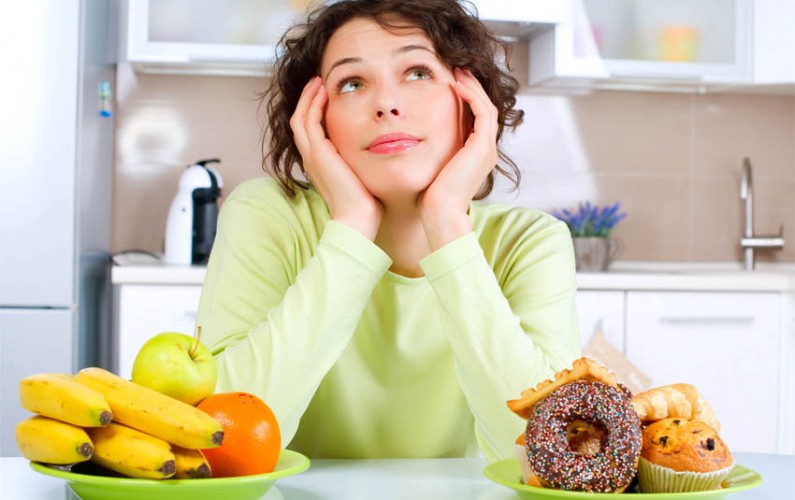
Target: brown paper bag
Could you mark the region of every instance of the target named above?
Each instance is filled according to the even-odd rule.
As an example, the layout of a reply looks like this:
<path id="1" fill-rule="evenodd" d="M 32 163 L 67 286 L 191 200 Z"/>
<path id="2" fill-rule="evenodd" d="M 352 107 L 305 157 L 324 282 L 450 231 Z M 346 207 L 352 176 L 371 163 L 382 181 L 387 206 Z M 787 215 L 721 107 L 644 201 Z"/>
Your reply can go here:
<path id="1" fill-rule="evenodd" d="M 615 373 L 619 381 L 626 385 L 634 395 L 651 387 L 652 380 L 627 358 L 604 337 L 600 326 L 597 326 L 594 334 L 591 340 L 583 351 L 583 355 L 599 362 Z"/>

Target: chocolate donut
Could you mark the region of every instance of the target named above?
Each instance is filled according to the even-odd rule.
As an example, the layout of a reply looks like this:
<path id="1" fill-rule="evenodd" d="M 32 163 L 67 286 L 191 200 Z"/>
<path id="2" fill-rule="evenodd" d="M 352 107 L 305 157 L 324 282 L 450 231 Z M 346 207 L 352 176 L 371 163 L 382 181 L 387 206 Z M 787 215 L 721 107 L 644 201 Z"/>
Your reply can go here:
<path id="1" fill-rule="evenodd" d="M 640 420 L 622 390 L 600 382 L 580 380 L 561 386 L 536 404 L 528 421 L 526 435 L 527 454 L 532 470 L 546 487 L 575 491 L 598 492 L 619 492 L 624 490 L 635 476 L 642 443 Z"/>

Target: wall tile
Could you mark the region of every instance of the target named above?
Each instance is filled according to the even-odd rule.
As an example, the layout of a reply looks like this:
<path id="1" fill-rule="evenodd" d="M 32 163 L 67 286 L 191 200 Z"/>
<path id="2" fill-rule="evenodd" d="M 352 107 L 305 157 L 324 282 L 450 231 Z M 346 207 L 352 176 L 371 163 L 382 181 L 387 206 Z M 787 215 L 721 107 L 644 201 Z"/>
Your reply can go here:
<path id="1" fill-rule="evenodd" d="M 627 260 L 642 260 L 665 261 L 688 260 L 688 238 L 692 222 L 688 179 L 684 176 L 671 176 L 622 175 L 618 176 L 598 176 L 598 180 L 600 201 L 604 203 L 620 199 L 623 209 L 629 214 L 616 228 L 614 236 L 624 242 L 625 248 L 620 258 Z"/>
<path id="2" fill-rule="evenodd" d="M 690 155 L 692 127 L 691 118 L 691 96 L 685 95 L 656 93 L 601 91 L 588 96 L 571 98 L 573 112 L 586 155 L 593 170 L 597 172 L 626 174 L 651 173 L 680 174 L 688 171 Z"/>
<path id="3" fill-rule="evenodd" d="M 721 94 L 717 95 L 702 95 L 694 98 L 693 136 L 694 140 L 693 166 L 697 174 L 740 174 L 743 157 L 749 157 L 754 167 L 754 178 L 767 177 L 789 179 L 795 178 L 795 100 L 792 96 L 742 95 Z"/>
<path id="4" fill-rule="evenodd" d="M 119 86 L 126 89 L 118 103 L 112 247 L 115 252 L 137 248 L 161 253 L 168 209 L 177 190 L 180 175 L 186 166 L 197 160 L 216 157 L 222 160 L 217 167 L 224 182 L 223 195 L 244 180 L 264 174 L 260 167 L 260 127 L 257 117 L 256 94 L 264 83 L 253 78 L 193 77 L 133 74 Z"/>
<path id="5" fill-rule="evenodd" d="M 528 95 L 518 95 L 516 108 L 524 110 L 524 121 L 515 133 L 506 132 L 503 141 L 503 148 L 525 172 L 545 172 L 550 169 L 583 172 L 591 172 L 592 168 L 578 124 L 578 118 L 572 105 L 572 97 L 565 96 Z"/>
<path id="6" fill-rule="evenodd" d="M 755 179 L 754 193 L 755 201 L 754 205 L 755 233 L 759 235 L 778 235 L 781 224 L 783 226 L 785 245 L 784 249 L 780 251 L 762 251 L 757 253 L 759 261 L 795 262 L 795 177 L 788 180 L 782 179 L 762 179 Z"/>
<path id="7" fill-rule="evenodd" d="M 739 246 L 744 221 L 743 216 L 742 201 L 739 196 L 739 181 L 732 176 L 724 175 L 700 176 L 694 176 L 692 183 L 692 223 L 690 235 L 689 260 L 708 261 L 738 261 L 743 258 Z"/>
<path id="8" fill-rule="evenodd" d="M 565 172 L 527 173 L 518 192 L 506 193 L 498 187 L 489 199 L 521 206 L 528 206 L 548 211 L 564 208 L 576 209 L 578 203 L 586 200 L 599 204 L 611 204 L 619 200 L 623 210 L 629 214 L 616 228 L 614 236 L 623 241 L 625 249 L 619 258 L 630 260 L 686 260 L 691 222 L 690 213 L 690 191 L 688 178 L 682 175 L 678 176 L 587 174 Z"/>
<path id="9" fill-rule="evenodd" d="M 523 171 L 523 182 L 518 192 L 509 193 L 501 180 L 489 200 L 549 210 L 574 206 L 582 200 L 608 204 L 619 200 L 630 215 L 617 228 L 614 235 L 626 243 L 621 259 L 660 261 L 739 261 L 738 243 L 742 222 L 739 188 L 740 167 L 743 156 L 750 156 L 754 165 L 757 232 L 774 233 L 783 222 L 787 246 L 783 251 L 759 253 L 759 261 L 795 261 L 795 96 L 740 95 L 698 95 L 600 91 L 585 95 L 544 95 L 525 89 L 516 104 L 526 112 L 525 122 L 516 133 L 505 136 L 504 147 Z M 187 76 L 141 75 L 119 71 L 112 249 L 161 251 L 166 218 L 183 167 L 198 159 L 219 156 L 226 194 L 245 179 L 261 176 L 260 131 L 255 95 L 265 87 L 261 79 Z"/>

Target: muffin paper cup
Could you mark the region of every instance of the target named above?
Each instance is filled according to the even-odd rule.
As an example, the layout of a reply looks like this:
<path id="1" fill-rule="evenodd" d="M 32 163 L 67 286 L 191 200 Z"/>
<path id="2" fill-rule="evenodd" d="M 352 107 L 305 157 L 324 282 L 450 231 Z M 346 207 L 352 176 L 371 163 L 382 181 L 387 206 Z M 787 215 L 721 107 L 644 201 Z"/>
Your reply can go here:
<path id="1" fill-rule="evenodd" d="M 514 443 L 514 452 L 520 466 L 520 469 L 522 473 L 522 478 L 523 484 L 527 484 L 528 479 L 532 473 L 528 458 L 526 449 L 524 445 Z"/>
<path id="2" fill-rule="evenodd" d="M 701 473 L 697 472 L 681 472 L 657 465 L 641 457 L 638 468 L 638 480 L 641 493 L 669 493 L 702 491 L 719 489 L 722 483 L 728 476 L 732 469 L 733 465 L 717 471 Z"/>

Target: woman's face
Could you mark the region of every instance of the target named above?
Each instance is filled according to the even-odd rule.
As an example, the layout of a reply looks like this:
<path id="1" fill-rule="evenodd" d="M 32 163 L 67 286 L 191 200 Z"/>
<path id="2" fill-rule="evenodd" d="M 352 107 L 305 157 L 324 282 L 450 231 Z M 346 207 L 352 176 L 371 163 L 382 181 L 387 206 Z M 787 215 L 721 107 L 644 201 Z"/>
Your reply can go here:
<path id="1" fill-rule="evenodd" d="M 463 103 L 452 88 L 455 82 L 452 71 L 436 54 L 431 41 L 422 30 L 414 28 L 389 32 L 370 19 L 356 18 L 341 26 L 331 37 L 322 60 L 321 76 L 329 96 L 325 117 L 325 125 L 328 136 L 339 152 L 372 194 L 384 201 L 407 195 L 415 196 L 427 188 L 441 169 L 463 145 L 466 137 L 463 128 Z"/>

